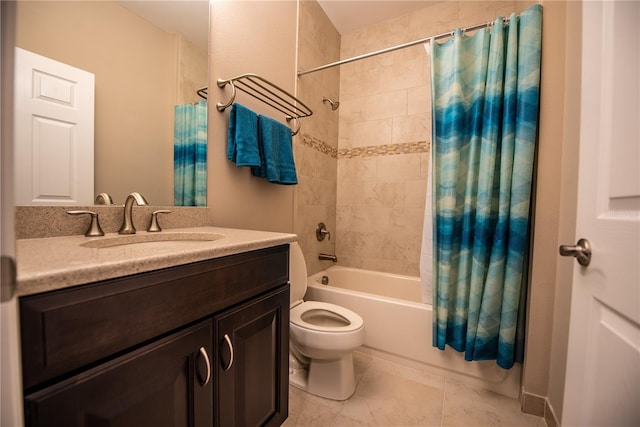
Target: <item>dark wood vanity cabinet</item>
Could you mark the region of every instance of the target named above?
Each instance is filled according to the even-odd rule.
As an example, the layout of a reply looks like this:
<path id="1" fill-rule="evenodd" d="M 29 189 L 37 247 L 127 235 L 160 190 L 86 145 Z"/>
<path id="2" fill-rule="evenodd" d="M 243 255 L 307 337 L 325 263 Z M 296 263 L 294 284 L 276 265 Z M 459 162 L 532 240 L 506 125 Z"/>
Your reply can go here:
<path id="1" fill-rule="evenodd" d="M 280 425 L 288 415 L 288 352 L 289 328 L 288 244 L 275 247 L 21 298 L 20 302 L 22 335 L 23 379 L 25 390 L 25 418 L 27 426 L 155 426 L 245 426 Z"/>
<path id="2" fill-rule="evenodd" d="M 216 316 L 214 320 L 214 332 L 215 336 L 214 353 L 219 356 L 215 370 L 216 382 L 214 386 L 216 396 L 215 425 L 219 427 L 230 426 L 280 426 L 288 416 L 288 366 L 289 292 L 278 290 L 261 298 Z"/>

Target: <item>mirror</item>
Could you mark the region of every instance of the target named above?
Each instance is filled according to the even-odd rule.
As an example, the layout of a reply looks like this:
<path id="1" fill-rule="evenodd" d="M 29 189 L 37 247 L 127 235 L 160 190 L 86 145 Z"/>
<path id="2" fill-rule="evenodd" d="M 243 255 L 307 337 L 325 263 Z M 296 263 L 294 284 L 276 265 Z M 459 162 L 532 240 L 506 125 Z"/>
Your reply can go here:
<path id="1" fill-rule="evenodd" d="M 16 2 L 16 46 L 95 74 L 94 173 L 94 194 L 108 193 L 116 204 L 122 204 L 131 191 L 141 192 L 151 205 L 174 205 L 174 110 L 177 105 L 197 103 L 201 99 L 196 90 L 208 86 L 208 43 L 209 1 L 102 1 L 98 2 L 52 1 Z"/>

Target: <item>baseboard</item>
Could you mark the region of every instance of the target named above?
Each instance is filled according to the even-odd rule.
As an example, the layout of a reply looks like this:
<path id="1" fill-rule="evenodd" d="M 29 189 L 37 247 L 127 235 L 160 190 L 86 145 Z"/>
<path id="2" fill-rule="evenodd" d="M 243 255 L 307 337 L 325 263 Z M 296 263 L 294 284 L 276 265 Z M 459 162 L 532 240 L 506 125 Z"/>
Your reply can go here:
<path id="1" fill-rule="evenodd" d="M 558 427 L 559 423 L 549 400 L 547 397 L 537 395 L 525 392 L 523 389 L 521 397 L 521 408 L 522 412 L 532 415 L 544 418 L 547 427 Z"/>
<path id="2" fill-rule="evenodd" d="M 546 399 L 545 421 L 547 425 L 547 427 L 559 427 L 560 423 L 559 423 L 554 410 L 550 403 L 548 399 Z"/>
<path id="3" fill-rule="evenodd" d="M 522 412 L 540 417 L 545 417 L 546 397 L 541 396 L 529 393 L 523 391 L 521 399 L 521 408 Z"/>

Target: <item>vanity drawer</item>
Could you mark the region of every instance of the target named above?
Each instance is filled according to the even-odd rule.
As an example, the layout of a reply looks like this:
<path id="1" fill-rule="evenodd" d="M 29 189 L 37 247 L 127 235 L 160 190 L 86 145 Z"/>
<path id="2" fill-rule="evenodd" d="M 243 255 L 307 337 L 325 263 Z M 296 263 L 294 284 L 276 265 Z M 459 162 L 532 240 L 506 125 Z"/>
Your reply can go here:
<path id="1" fill-rule="evenodd" d="M 130 349 L 280 285 L 288 282 L 288 245 L 275 247 L 131 276 L 20 298 L 22 338 L 23 379 L 25 390 L 79 369 L 99 363 L 120 352 Z"/>

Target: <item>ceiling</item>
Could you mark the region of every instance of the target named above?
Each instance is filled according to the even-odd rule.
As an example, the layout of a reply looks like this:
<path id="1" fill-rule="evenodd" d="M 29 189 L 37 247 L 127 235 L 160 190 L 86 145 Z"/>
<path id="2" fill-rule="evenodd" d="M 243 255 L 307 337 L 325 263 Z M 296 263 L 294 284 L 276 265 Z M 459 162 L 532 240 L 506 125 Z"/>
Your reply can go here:
<path id="1" fill-rule="evenodd" d="M 207 51 L 208 43 L 209 17 L 209 2 L 206 0 L 175 0 L 171 1 L 157 0 L 149 0 L 145 1 L 135 0 L 115 0 L 122 6 L 167 32 L 170 33 L 182 33 L 185 38 Z"/>
<path id="2" fill-rule="evenodd" d="M 156 25 L 169 33 L 180 32 L 190 41 L 206 49 L 208 41 L 209 0 L 175 0 L 171 1 L 159 0 L 115 0 L 120 4 L 140 16 Z M 423 8 L 438 1 L 434 0 L 413 0 L 405 1 L 375 0 L 317 0 L 320 5 L 341 35 L 345 35 L 364 27 Z"/>
<path id="3" fill-rule="evenodd" d="M 436 2 L 431 0 L 396 1 L 380 0 L 318 0 L 318 2 L 341 35 L 345 35 L 364 27 L 389 19 L 409 13 L 415 10 L 421 9 Z"/>

